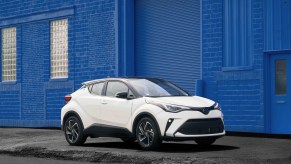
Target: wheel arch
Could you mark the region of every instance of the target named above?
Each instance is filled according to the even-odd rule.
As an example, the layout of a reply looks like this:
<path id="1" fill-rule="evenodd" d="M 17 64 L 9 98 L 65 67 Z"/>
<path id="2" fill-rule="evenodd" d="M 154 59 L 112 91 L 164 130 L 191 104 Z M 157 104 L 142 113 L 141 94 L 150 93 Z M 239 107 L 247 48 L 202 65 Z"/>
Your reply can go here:
<path id="1" fill-rule="evenodd" d="M 63 118 L 62 127 L 61 127 L 63 131 L 64 129 L 65 123 L 68 118 L 72 116 L 76 116 L 79 120 L 81 124 L 81 125 L 84 129 L 84 126 L 81 118 L 77 112 L 73 111 L 70 111 L 66 113 Z"/>
<path id="2" fill-rule="evenodd" d="M 143 117 L 148 117 L 152 119 L 156 125 L 158 130 L 159 136 L 161 137 L 162 135 L 161 134 L 160 127 L 155 117 L 150 113 L 146 112 L 141 112 L 143 113 L 138 114 L 135 118 L 133 122 L 132 131 L 134 136 L 136 137 L 135 134 L 136 136 L 135 131 L 136 127 L 140 119 L 145 118 Z"/>

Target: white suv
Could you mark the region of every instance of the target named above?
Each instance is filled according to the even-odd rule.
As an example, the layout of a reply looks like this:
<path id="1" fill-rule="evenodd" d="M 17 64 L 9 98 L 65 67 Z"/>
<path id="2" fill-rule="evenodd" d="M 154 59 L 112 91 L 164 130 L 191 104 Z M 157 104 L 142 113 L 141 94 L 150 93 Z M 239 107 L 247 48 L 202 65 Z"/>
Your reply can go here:
<path id="1" fill-rule="evenodd" d="M 79 145 L 83 144 L 88 136 L 93 138 L 100 137 L 115 137 L 120 138 L 125 142 L 134 142 L 136 139 L 142 149 L 146 150 L 155 149 L 161 144 L 162 140 L 167 141 L 176 141 L 195 140 L 197 144 L 208 145 L 214 143 L 216 139 L 225 135 L 223 116 L 219 105 L 213 101 L 208 99 L 196 96 L 192 96 L 175 85 L 165 80 L 153 78 L 139 78 L 112 78 L 102 79 L 84 82 L 82 87 L 78 90 L 70 95 L 64 96 L 67 103 L 62 109 L 61 114 L 61 121 L 67 142 L 71 145 Z"/>

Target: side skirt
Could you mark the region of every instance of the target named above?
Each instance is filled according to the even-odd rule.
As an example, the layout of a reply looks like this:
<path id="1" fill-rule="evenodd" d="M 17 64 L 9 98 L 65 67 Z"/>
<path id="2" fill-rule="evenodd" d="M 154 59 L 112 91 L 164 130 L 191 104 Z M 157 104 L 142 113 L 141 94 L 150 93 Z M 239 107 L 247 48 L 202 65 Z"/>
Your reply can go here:
<path id="1" fill-rule="evenodd" d="M 102 137 L 108 137 L 125 138 L 130 138 L 134 136 L 128 129 L 119 127 L 106 125 L 102 124 L 94 124 L 84 130 L 84 133 L 89 136 L 93 138 Z"/>

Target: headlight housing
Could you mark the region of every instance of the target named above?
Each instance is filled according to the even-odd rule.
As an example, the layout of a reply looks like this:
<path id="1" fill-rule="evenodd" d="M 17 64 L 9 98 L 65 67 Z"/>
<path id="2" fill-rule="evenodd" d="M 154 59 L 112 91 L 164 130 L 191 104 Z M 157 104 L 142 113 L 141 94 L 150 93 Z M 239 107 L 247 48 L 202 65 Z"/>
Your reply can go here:
<path id="1" fill-rule="evenodd" d="M 151 104 L 155 105 L 161 108 L 167 112 L 177 113 L 183 111 L 188 110 L 195 111 L 199 111 L 203 113 L 207 113 L 208 115 L 209 111 L 214 110 L 221 110 L 220 104 L 216 103 L 209 107 L 191 107 L 193 108 L 189 107 L 180 105 L 169 104 L 160 102 L 151 102 Z"/>
<path id="2" fill-rule="evenodd" d="M 178 112 L 186 110 L 191 110 L 191 108 L 186 106 L 176 105 L 163 103 L 157 102 L 151 102 L 151 104 L 155 105 L 161 108 L 167 112 L 177 113 Z"/>
<path id="3" fill-rule="evenodd" d="M 216 102 L 213 106 L 214 109 L 221 110 L 221 108 L 219 104 L 217 103 Z"/>

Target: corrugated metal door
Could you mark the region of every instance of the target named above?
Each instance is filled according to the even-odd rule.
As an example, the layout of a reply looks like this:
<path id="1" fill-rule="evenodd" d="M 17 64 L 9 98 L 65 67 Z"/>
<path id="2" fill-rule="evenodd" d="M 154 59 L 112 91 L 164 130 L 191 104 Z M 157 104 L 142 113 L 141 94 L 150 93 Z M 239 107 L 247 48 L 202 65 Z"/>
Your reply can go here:
<path id="1" fill-rule="evenodd" d="M 200 5 L 200 0 L 135 0 L 135 44 L 136 66 L 136 76 L 146 76 L 164 78 L 169 80 L 177 84 L 192 94 L 195 94 L 195 81 L 200 78 Z"/>

